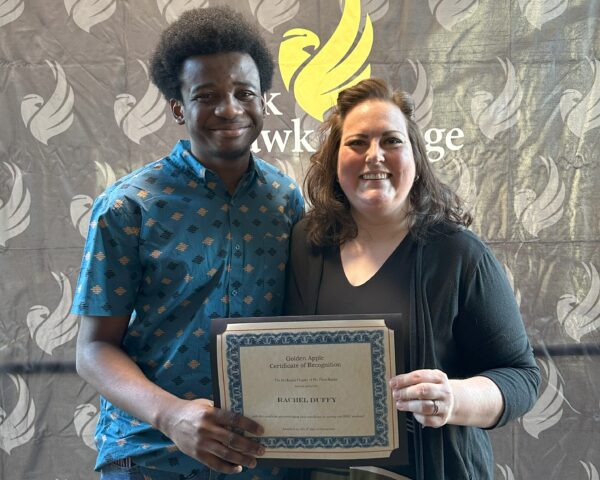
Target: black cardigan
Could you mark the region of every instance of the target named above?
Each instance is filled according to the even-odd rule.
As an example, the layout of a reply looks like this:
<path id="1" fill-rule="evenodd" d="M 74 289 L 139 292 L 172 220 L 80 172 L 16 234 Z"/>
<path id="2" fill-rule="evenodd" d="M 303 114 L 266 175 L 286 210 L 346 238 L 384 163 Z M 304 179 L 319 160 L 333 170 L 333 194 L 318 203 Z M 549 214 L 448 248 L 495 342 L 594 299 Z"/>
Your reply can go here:
<path id="1" fill-rule="evenodd" d="M 488 247 L 470 231 L 444 227 L 424 240 L 409 239 L 416 243 L 415 256 L 411 269 L 410 354 L 409 370 L 425 369 L 441 369 L 451 378 L 467 378 L 477 375 L 489 377 L 500 388 L 504 401 L 504 410 L 496 428 L 524 414 L 534 405 L 541 377 L 511 288 L 501 266 Z M 436 429 L 422 427 L 415 421 L 419 428 L 415 429 L 415 451 L 417 478 L 428 480 L 494 479 L 494 464 L 491 446 L 487 432 L 480 428 L 449 425 Z M 323 256 L 309 247 L 306 238 L 306 218 L 294 226 L 291 242 L 285 309 L 287 315 L 315 314 L 323 267 Z"/>

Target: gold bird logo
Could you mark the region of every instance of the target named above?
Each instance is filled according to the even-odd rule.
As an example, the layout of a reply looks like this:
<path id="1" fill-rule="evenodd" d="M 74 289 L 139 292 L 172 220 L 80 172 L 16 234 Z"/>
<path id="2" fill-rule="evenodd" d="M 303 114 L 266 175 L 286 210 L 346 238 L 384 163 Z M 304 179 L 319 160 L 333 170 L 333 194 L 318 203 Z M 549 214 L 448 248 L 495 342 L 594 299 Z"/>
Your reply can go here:
<path id="1" fill-rule="evenodd" d="M 339 91 L 354 85 L 360 81 L 371 76 L 371 66 L 367 62 L 373 43 L 373 29 L 370 16 L 366 14 L 363 30 L 360 32 L 361 16 L 361 0 L 345 0 L 341 20 L 329 40 L 322 47 L 319 37 L 312 31 L 300 28 L 293 28 L 286 32 L 280 45 L 278 61 L 281 75 L 286 89 L 293 93 L 299 106 L 308 114 L 322 122 L 324 113 L 335 104 Z"/>

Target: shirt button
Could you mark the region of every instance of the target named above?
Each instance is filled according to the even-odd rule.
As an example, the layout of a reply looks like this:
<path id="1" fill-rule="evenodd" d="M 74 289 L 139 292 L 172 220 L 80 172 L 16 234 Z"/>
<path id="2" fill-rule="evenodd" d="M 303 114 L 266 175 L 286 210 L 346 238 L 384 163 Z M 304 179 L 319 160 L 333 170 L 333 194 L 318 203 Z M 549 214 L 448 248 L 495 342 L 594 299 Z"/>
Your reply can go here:
<path id="1" fill-rule="evenodd" d="M 235 289 L 234 290 L 233 289 L 231 293 L 232 295 L 233 296 L 237 296 L 238 292 L 239 291 Z"/>
<path id="2" fill-rule="evenodd" d="M 239 251 L 241 248 L 242 247 L 238 244 L 237 243 L 234 247 L 235 251 Z"/>

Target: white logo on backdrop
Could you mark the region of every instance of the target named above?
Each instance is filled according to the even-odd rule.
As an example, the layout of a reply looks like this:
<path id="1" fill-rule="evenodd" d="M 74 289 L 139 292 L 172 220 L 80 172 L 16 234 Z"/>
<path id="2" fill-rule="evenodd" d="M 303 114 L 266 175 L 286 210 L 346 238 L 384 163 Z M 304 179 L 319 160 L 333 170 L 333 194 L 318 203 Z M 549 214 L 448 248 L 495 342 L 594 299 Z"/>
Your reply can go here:
<path id="1" fill-rule="evenodd" d="M 592 60 L 590 63 L 594 78 L 592 86 L 585 96 L 579 91 L 572 89 L 565 90 L 561 97 L 559 105 L 562 118 L 571 132 L 581 138 L 585 132 L 600 126 L 600 60 Z"/>
<path id="2" fill-rule="evenodd" d="M 35 405 L 30 395 L 29 390 L 25 381 L 20 375 L 8 375 L 15 386 L 18 396 L 17 402 L 12 411 L 8 412 L 3 409 L 0 404 L 0 448 L 9 454 L 15 448 L 25 444 L 30 441 L 35 432 Z M 4 399 L 4 396 L 0 396 L 0 399 Z"/>
<path id="3" fill-rule="evenodd" d="M 522 189 L 517 191 L 514 197 L 514 210 L 517 217 L 523 226 L 532 236 L 536 237 L 541 230 L 555 224 L 562 217 L 563 211 L 563 205 L 565 197 L 565 188 L 564 183 L 560 178 L 556 164 L 550 157 L 546 158 L 540 157 L 548 173 L 548 182 L 542 193 L 538 196 L 532 189 Z"/>
<path id="4" fill-rule="evenodd" d="M 81 438 L 84 444 L 91 449 L 96 450 L 95 439 L 94 441 L 95 430 L 98 419 L 98 410 L 93 404 L 82 404 L 77 406 L 74 415 L 74 426 L 78 437 Z"/>
<path id="5" fill-rule="evenodd" d="M 512 271 L 507 264 L 503 264 L 505 272 L 506 273 L 509 284 L 514 293 L 517 304 L 520 308 L 521 302 L 521 294 L 519 289 L 515 287 L 514 277 Z"/>
<path id="6" fill-rule="evenodd" d="M 84 239 L 87 238 L 87 233 L 93 205 L 93 200 L 89 195 L 80 194 L 73 197 L 70 204 L 70 212 L 71 220 L 73 225 Z"/>
<path id="7" fill-rule="evenodd" d="M 90 218 L 92 212 L 93 200 L 90 196 L 81 194 L 73 197 L 70 206 L 70 213 L 72 224 L 79 232 L 82 237 L 86 239 L 88 230 Z M 95 161 L 96 166 L 99 174 L 98 184 L 102 190 L 116 182 L 116 177 L 112 168 L 108 163 Z"/>
<path id="8" fill-rule="evenodd" d="M 598 272 L 592 263 L 587 264 L 582 263 L 589 279 L 590 286 L 584 299 L 579 303 L 575 294 L 566 294 L 561 296 L 557 304 L 557 317 L 568 336 L 579 342 L 583 336 L 600 328 L 600 278 Z"/>
<path id="9" fill-rule="evenodd" d="M 430 122 L 432 117 L 433 95 L 433 88 L 427 77 L 427 73 L 418 59 L 415 63 L 410 60 L 408 60 L 415 74 L 417 82 L 416 88 L 411 95 L 415 104 L 415 110 L 414 117 L 416 122 L 423 131 Z"/>
<path id="10" fill-rule="evenodd" d="M 584 462 L 580 460 L 580 462 L 583 466 L 588 476 L 588 480 L 600 480 L 600 475 L 598 471 L 592 462 Z"/>
<path id="11" fill-rule="evenodd" d="M 281 171 L 293 179 L 297 184 L 299 183 L 297 179 L 302 176 L 297 173 L 291 160 L 283 160 L 275 157 L 268 162 L 272 164 L 276 167 Z M 297 162 L 298 168 L 300 168 L 300 164 L 301 163 Z"/>
<path id="12" fill-rule="evenodd" d="M 496 464 L 496 465 L 502 473 L 504 480 L 515 480 L 515 478 L 514 474 L 511 469 L 508 465 L 501 466 L 500 464 Z"/>
<path id="13" fill-rule="evenodd" d="M 19 18 L 19 16 L 23 13 L 25 5 L 23 0 L 5 0 L 0 3 L 0 27 L 12 22 Z"/>
<path id="14" fill-rule="evenodd" d="M 126 93 L 117 95 L 114 104 L 114 115 L 117 123 L 129 139 L 139 144 L 142 138 L 159 130 L 164 124 L 166 120 L 165 108 L 166 102 L 159 90 L 154 84 L 149 83 L 145 94 L 139 103 L 134 96 Z M 148 79 L 148 71 L 144 62 L 138 60 L 145 73 Z"/>
<path id="15" fill-rule="evenodd" d="M 538 29 L 540 29 L 546 23 L 560 16 L 568 8 L 568 0 L 518 0 L 519 5 L 527 20 L 531 25 Z"/>
<path id="16" fill-rule="evenodd" d="M 361 10 L 363 14 L 368 14 L 372 22 L 375 22 L 385 16 L 389 8 L 389 0 L 361 0 Z M 343 9 L 344 4 L 346 0 L 339 0 L 340 7 Z"/>
<path id="17" fill-rule="evenodd" d="M 537 401 L 532 409 L 520 419 L 525 431 L 534 438 L 539 439 L 540 433 L 551 428 L 559 422 L 563 413 L 563 404 L 568 403 L 563 393 L 564 381 L 553 361 L 549 357 L 548 360 L 538 359 L 538 362 L 547 378 L 547 383 L 546 387 L 539 396 Z"/>
<path id="18" fill-rule="evenodd" d="M 256 18 L 260 25 L 271 33 L 273 33 L 276 27 L 294 18 L 298 12 L 300 7 L 299 0 L 249 0 L 249 2 L 252 13 Z"/>
<path id="19" fill-rule="evenodd" d="M 56 86 L 54 91 L 47 103 L 44 103 L 44 99 L 40 96 L 36 94 L 30 94 L 25 96 L 21 103 L 21 113 L 23 121 L 36 139 L 46 145 L 49 139 L 66 131 L 71 125 L 73 121 L 73 114 L 74 96 L 72 87 L 67 81 L 65 73 L 63 69 L 58 62 L 47 61 L 46 62 L 50 67 L 56 82 Z"/>
<path id="20" fill-rule="evenodd" d="M 477 184 L 473 175 L 472 175 L 471 171 L 463 160 L 459 158 L 451 159 L 451 161 L 455 166 L 458 173 L 458 185 L 456 191 L 457 195 L 465 202 L 468 207 L 472 209 L 477 202 Z"/>
<path id="21" fill-rule="evenodd" d="M 13 179 L 13 186 L 9 197 L 5 204 L 1 197 L 0 200 L 0 247 L 5 247 L 8 240 L 22 233 L 30 225 L 30 215 L 31 199 L 29 191 L 24 185 L 23 179 L 21 171 L 17 166 L 7 162 L 2 162 L 9 170 Z"/>
<path id="22" fill-rule="evenodd" d="M 516 78 L 514 67 L 508 58 L 505 62 L 498 58 L 506 75 L 504 88 L 495 100 L 493 94 L 487 91 L 477 91 L 471 100 L 471 114 L 474 121 L 478 126 L 484 135 L 490 139 L 494 139 L 497 134 L 512 127 L 518 121 L 520 114 L 519 109 L 522 98 L 522 90 Z"/>
<path id="23" fill-rule="evenodd" d="M 64 0 L 65 7 L 68 13 L 73 19 L 77 26 L 88 33 L 92 27 L 110 18 L 116 10 L 116 0 Z"/>
<path id="24" fill-rule="evenodd" d="M 32 338 L 41 350 L 51 355 L 54 349 L 68 342 L 77 335 L 78 327 L 78 316 L 69 313 L 72 303 L 72 293 L 70 281 L 67 276 L 62 273 L 57 274 L 51 271 L 53 276 L 60 288 L 61 293 L 59 302 L 57 307 L 51 312 L 46 306 L 38 305 L 31 307 L 27 316 L 27 324 Z"/>
<path id="25" fill-rule="evenodd" d="M 430 10 L 437 20 L 446 30 L 451 31 L 456 24 L 468 18 L 473 15 L 479 6 L 479 0 L 429 0 L 429 6 Z"/>
<path id="26" fill-rule="evenodd" d="M 459 158 L 453 158 L 446 162 L 437 164 L 438 173 L 443 177 L 444 181 L 453 186 L 456 193 L 465 203 L 471 210 L 477 202 L 477 187 L 474 176 L 464 161 Z"/>
<path id="27" fill-rule="evenodd" d="M 204 8 L 208 6 L 209 2 L 208 0 L 157 0 L 157 5 L 161 14 L 169 24 L 173 22 L 185 11 L 194 8 Z"/>

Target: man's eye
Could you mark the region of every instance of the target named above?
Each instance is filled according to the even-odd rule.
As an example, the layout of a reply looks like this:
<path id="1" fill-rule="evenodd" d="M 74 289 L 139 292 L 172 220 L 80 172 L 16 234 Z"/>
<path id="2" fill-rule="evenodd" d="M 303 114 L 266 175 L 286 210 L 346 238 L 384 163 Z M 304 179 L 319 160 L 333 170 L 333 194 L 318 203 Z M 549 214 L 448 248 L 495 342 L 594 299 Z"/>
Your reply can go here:
<path id="1" fill-rule="evenodd" d="M 254 98 L 256 95 L 251 91 L 242 91 L 237 94 L 238 98 L 243 99 L 247 99 Z"/>

